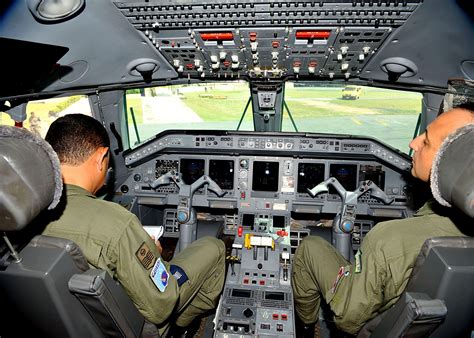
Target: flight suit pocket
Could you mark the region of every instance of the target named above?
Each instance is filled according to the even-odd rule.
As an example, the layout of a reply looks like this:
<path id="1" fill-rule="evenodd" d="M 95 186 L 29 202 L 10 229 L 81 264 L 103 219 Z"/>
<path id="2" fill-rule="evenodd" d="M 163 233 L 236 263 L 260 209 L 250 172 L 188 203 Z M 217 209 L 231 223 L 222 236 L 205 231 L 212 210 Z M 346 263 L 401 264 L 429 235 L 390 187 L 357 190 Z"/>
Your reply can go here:
<path id="1" fill-rule="evenodd" d="M 330 289 L 326 291 L 325 296 L 326 301 L 330 306 L 333 312 L 337 314 L 343 310 L 344 306 L 344 296 L 345 298 L 347 284 L 350 283 L 351 271 L 351 266 L 347 266 L 343 267 L 340 267 L 339 271 L 337 275 L 334 280 Z"/>

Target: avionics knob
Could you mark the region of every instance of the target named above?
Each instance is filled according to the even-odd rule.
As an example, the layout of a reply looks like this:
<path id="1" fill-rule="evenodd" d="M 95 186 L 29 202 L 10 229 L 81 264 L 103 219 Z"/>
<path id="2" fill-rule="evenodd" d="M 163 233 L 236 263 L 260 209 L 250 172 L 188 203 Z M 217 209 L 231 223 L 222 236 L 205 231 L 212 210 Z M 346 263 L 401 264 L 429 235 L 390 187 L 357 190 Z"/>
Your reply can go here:
<path id="1" fill-rule="evenodd" d="M 249 318 L 253 316 L 254 312 L 252 309 L 248 308 L 247 308 L 243 311 L 243 315 L 247 318 Z"/>
<path id="2" fill-rule="evenodd" d="M 248 168 L 248 164 L 249 164 L 248 160 L 244 159 L 242 159 L 241 161 L 240 159 L 239 165 L 240 163 L 240 167 L 245 169 Z"/>

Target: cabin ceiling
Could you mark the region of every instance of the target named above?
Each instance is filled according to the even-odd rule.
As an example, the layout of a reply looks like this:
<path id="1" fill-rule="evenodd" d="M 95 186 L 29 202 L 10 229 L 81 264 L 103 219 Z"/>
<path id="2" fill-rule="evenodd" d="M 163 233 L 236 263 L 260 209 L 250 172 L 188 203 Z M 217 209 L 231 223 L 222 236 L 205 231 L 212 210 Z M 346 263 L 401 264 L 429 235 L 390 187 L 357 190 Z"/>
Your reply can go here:
<path id="1" fill-rule="evenodd" d="M 382 86 L 394 86 L 421 91 L 446 89 L 448 78 L 474 79 L 474 46 L 472 39 L 474 20 L 468 1 L 443 0 L 379 1 L 344 0 L 334 1 L 208 1 L 182 0 L 173 2 L 166 0 L 135 1 L 47 0 L 5 1 L 0 8 L 0 39 L 3 80 L 0 86 L 0 97 L 69 91 L 83 91 L 132 85 L 141 86 L 188 81 L 209 81 L 235 79 L 258 81 L 282 80 L 353 81 Z"/>

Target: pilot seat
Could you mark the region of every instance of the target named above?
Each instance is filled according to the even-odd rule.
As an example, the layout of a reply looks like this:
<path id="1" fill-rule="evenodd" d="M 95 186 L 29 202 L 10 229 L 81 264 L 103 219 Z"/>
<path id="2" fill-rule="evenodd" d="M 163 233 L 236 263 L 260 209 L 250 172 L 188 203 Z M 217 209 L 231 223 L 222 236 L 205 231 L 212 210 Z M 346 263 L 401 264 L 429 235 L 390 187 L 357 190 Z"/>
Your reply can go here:
<path id="1" fill-rule="evenodd" d="M 435 338 L 454 337 L 471 337 L 474 326 L 474 237 L 439 237 L 428 239 L 424 244 L 414 266 L 410 280 L 402 296 L 392 308 L 374 318 L 366 324 L 358 334 L 358 338 L 367 337 L 379 338 L 396 337 L 431 337 Z M 468 234 L 473 235 L 474 201 L 474 133 L 474 123 L 460 129 L 444 141 L 434 161 L 431 176 L 431 189 L 436 200 L 444 206 L 456 208 L 460 216 L 458 222 Z"/>
<path id="2" fill-rule="evenodd" d="M 20 128 L 0 126 L 0 227 L 7 250 L 0 251 L 0 309 L 0 337 L 7 337 L 159 337 L 156 327 L 146 322 L 123 289 L 106 271 L 90 268 L 79 247 L 70 240 L 40 235 L 26 241 L 26 245 L 10 242 L 9 238 L 19 238 L 18 234 L 30 230 L 40 233 L 42 229 L 37 223 L 38 215 L 45 209 L 53 209 L 61 199 L 62 185 L 59 161 L 53 149 L 43 140 Z"/>

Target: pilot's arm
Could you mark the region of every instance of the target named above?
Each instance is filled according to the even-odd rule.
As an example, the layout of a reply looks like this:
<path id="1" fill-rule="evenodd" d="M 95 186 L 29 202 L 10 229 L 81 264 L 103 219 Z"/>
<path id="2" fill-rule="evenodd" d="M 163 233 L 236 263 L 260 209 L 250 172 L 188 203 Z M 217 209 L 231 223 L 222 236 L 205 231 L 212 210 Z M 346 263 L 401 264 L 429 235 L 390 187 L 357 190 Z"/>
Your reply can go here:
<path id="1" fill-rule="evenodd" d="M 127 222 L 129 223 L 120 237 L 117 248 L 116 276 L 140 311 L 147 320 L 156 324 L 164 322 L 170 315 L 174 309 L 179 296 L 179 292 L 176 280 L 170 273 L 168 263 L 163 261 L 154 241 L 143 228 L 136 216 L 132 214 Z"/>

